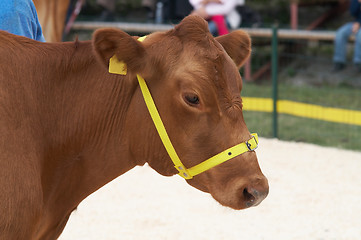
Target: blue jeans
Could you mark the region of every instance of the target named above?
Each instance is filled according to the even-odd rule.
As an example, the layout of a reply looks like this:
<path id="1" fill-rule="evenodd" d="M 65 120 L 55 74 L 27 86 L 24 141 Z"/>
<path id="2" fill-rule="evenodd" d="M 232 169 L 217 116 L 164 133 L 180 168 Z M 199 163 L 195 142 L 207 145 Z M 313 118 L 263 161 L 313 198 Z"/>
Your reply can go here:
<path id="1" fill-rule="evenodd" d="M 214 36 L 217 36 L 218 34 L 218 30 L 216 24 L 212 21 L 208 21 L 208 25 L 210 33 Z"/>
<path id="2" fill-rule="evenodd" d="M 218 29 L 216 24 L 214 24 L 216 23 L 212 21 L 208 21 L 208 26 L 210 33 L 214 36 L 218 36 Z M 226 22 L 228 29 L 231 29 L 231 27 L 228 21 L 226 19 Z"/>
<path id="3" fill-rule="evenodd" d="M 346 63 L 346 58 L 347 48 L 346 48 L 348 41 L 349 38 L 352 34 L 352 26 L 353 24 L 354 23 L 350 22 L 345 24 L 337 30 L 335 38 L 334 48 L 334 52 L 333 61 L 335 62 L 342 63 Z M 353 63 L 356 64 L 361 64 L 361 30 L 359 30 L 355 35 L 355 42 L 353 59 Z"/>

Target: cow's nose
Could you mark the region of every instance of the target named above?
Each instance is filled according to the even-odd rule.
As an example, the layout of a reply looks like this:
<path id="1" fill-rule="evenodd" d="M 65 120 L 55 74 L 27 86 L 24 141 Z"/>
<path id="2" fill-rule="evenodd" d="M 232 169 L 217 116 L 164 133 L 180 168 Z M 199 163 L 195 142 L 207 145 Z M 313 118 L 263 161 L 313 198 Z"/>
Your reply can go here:
<path id="1" fill-rule="evenodd" d="M 267 197 L 269 190 L 268 182 L 266 178 L 258 178 L 256 182 L 258 183 L 254 184 L 251 184 L 243 189 L 242 194 L 246 207 L 256 206 L 258 205 Z"/>

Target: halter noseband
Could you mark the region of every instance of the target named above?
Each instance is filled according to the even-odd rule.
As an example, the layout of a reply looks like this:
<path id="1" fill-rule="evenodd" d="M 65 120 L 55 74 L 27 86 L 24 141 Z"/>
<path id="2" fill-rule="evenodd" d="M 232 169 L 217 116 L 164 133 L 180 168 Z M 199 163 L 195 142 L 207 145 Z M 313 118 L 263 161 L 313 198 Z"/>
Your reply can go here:
<path id="1" fill-rule="evenodd" d="M 154 124 L 165 148 L 179 173 L 178 174 L 182 177 L 186 179 L 191 179 L 195 176 L 212 168 L 237 156 L 249 151 L 254 151 L 258 146 L 258 135 L 255 133 L 251 134 L 252 138 L 249 140 L 229 148 L 218 154 L 188 169 L 183 165 L 174 148 L 167 133 L 158 111 L 145 81 L 139 74 L 137 77 L 142 94 Z M 109 66 L 109 72 L 117 74 L 126 75 L 127 70 L 126 65 L 124 62 L 118 60 L 115 55 L 110 59 Z M 145 35 L 144 37 L 138 38 L 139 41 L 143 41 L 145 39 Z"/>

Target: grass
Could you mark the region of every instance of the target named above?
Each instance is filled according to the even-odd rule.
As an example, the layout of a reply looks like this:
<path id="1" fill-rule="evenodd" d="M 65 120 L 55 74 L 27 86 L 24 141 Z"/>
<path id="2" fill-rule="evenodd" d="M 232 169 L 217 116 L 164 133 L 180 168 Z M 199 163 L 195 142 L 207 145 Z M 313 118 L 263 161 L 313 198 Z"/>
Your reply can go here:
<path id="1" fill-rule="evenodd" d="M 328 146 L 361 151 L 361 126 L 336 123 L 298 117 L 283 114 L 279 114 L 278 119 L 278 135 L 281 140 L 307 142 L 324 146 Z M 345 87 L 320 87 L 316 88 L 311 86 L 303 86 L 303 87 L 279 84 L 279 98 L 331 107 L 357 110 L 361 110 L 361 98 L 360 89 L 349 88 Z M 265 113 L 248 111 L 244 113 L 245 120 L 250 131 L 255 132 L 264 137 L 273 137 L 272 120 L 272 113 Z M 259 85 L 250 83 L 245 83 L 242 92 L 242 96 L 253 97 L 263 97 L 267 98 L 272 97 L 272 90 L 271 86 L 264 84 Z"/>
<path id="2" fill-rule="evenodd" d="M 288 84 L 284 84 L 280 83 L 278 89 L 279 99 L 295 101 L 312 104 L 323 105 L 321 106 L 330 107 L 341 108 L 353 110 L 361 110 L 361 98 L 360 89 L 347 87 L 333 87 L 325 86 L 321 87 L 305 86 L 296 86 Z M 257 97 L 272 98 L 272 86 L 269 84 L 263 84 L 245 83 L 242 91 L 241 95 L 247 97 Z"/>
<path id="3" fill-rule="evenodd" d="M 303 118 L 280 114 L 278 120 L 279 121 L 278 128 L 278 133 L 279 139 L 290 141 L 315 143 L 314 144 L 361 151 L 361 142 L 360 138 L 361 132 L 361 126 L 333 123 L 310 119 Z M 249 111 L 244 113 L 245 120 L 250 131 L 252 132 L 256 132 L 262 137 L 273 137 L 272 120 L 272 113 L 249 112 Z"/>

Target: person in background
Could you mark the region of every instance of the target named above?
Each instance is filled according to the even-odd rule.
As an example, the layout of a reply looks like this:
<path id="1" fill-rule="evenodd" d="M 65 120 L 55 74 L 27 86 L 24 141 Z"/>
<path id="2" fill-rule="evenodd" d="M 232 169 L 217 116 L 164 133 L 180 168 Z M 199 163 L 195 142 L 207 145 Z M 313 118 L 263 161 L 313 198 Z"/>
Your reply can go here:
<path id="1" fill-rule="evenodd" d="M 227 14 L 226 19 L 227 22 L 230 28 L 233 29 L 239 28 L 242 21 L 242 17 L 239 13 L 237 9 L 237 8 L 244 7 L 245 5 L 245 0 L 236 0 L 235 3 L 235 5 L 231 11 Z"/>
<path id="2" fill-rule="evenodd" d="M 102 11 L 98 20 L 101 21 L 113 21 L 115 20 L 115 16 L 116 0 L 98 0 L 96 1 L 97 5 L 101 6 L 103 10 Z"/>
<path id="3" fill-rule="evenodd" d="M 103 10 L 99 18 L 100 21 L 114 21 L 115 19 L 116 4 L 116 0 L 96 0 L 97 5 L 101 6 Z M 156 0 L 142 0 L 141 2 L 141 6 L 146 12 L 148 20 L 149 19 L 153 19 L 155 10 Z"/>
<path id="4" fill-rule="evenodd" d="M 142 0 L 141 3 L 142 9 L 143 7 L 146 11 L 147 13 L 147 19 L 153 19 L 155 14 L 154 15 L 155 11 L 156 0 Z"/>
<path id="5" fill-rule="evenodd" d="M 343 70 L 346 66 L 347 43 L 350 36 L 353 35 L 355 36 L 354 52 L 353 59 L 353 63 L 357 71 L 361 73 L 361 33 L 360 29 L 361 19 L 361 0 L 351 0 L 350 9 L 349 9 L 351 14 L 355 19 L 355 21 L 346 23 L 337 30 L 335 38 L 334 49 L 334 53 L 333 60 L 334 64 L 333 71 L 336 72 Z"/>
<path id="6" fill-rule="evenodd" d="M 13 34 L 19 35 L 33 39 L 39 41 L 45 42 L 45 41 L 34 4 L 32 0 L 0 0 L 0 30 L 4 30 Z"/>
<path id="7" fill-rule="evenodd" d="M 198 15 L 209 21 L 209 26 L 210 30 L 213 35 L 223 35 L 229 33 L 225 17 L 228 14 L 236 7 L 237 1 L 235 0 L 189 0 L 191 4 L 194 8 L 193 14 Z"/>

